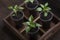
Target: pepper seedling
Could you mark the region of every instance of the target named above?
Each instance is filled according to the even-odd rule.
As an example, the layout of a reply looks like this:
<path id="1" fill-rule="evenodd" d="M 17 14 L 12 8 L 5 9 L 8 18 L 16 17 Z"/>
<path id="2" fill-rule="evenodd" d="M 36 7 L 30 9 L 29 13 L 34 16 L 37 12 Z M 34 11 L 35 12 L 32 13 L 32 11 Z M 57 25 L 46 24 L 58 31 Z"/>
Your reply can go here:
<path id="1" fill-rule="evenodd" d="M 28 22 L 24 22 L 24 23 L 26 26 L 26 32 L 29 32 L 32 28 L 41 27 L 42 25 L 38 23 L 33 22 L 34 19 L 32 15 L 31 15 L 28 20 Z"/>
<path id="2" fill-rule="evenodd" d="M 48 3 L 43 4 L 45 5 L 41 4 L 40 3 L 40 7 L 37 8 L 36 11 L 42 11 L 43 12 L 45 17 L 48 16 L 48 12 L 52 9 L 48 6 Z"/>

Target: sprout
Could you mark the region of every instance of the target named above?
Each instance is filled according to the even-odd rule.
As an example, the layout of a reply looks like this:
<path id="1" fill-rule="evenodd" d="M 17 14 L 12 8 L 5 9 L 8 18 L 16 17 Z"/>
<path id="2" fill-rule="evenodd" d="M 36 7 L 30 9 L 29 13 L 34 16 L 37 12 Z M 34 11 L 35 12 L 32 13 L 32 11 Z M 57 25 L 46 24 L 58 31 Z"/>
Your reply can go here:
<path id="1" fill-rule="evenodd" d="M 38 11 L 43 11 L 45 18 L 48 14 L 48 13 L 51 9 L 52 8 L 48 7 L 48 3 L 43 4 L 45 5 L 41 4 L 39 5 L 42 7 L 39 7 L 35 10 Z"/>
<path id="2" fill-rule="evenodd" d="M 23 7 L 16 5 L 14 6 L 9 6 L 8 8 L 12 10 L 14 11 L 12 12 L 16 13 L 12 15 L 14 16 L 17 16 L 17 11 L 20 11 L 24 9 Z"/>
<path id="3" fill-rule="evenodd" d="M 27 0 L 23 1 L 26 3 L 29 2 L 33 3 L 35 1 L 33 0 Z"/>
<path id="4" fill-rule="evenodd" d="M 34 23 L 33 20 L 34 19 L 32 15 L 29 17 L 29 18 L 28 22 L 24 22 L 24 23 L 27 27 L 26 28 L 26 32 L 28 32 L 32 29 L 31 28 L 41 27 L 41 25 L 37 23 Z"/>

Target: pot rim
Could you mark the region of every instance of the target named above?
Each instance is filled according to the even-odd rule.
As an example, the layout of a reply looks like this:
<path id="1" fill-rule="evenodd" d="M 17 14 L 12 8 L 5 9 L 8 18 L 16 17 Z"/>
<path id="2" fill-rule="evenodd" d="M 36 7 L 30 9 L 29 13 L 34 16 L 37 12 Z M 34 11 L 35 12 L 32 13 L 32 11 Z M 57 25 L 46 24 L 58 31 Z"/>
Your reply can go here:
<path id="1" fill-rule="evenodd" d="M 25 34 L 34 34 L 38 32 L 40 27 L 38 27 L 38 30 L 34 32 L 29 32 Z"/>
<path id="2" fill-rule="evenodd" d="M 12 12 L 11 16 L 10 14 L 11 19 L 15 21 L 19 21 L 19 20 L 23 19 L 24 15 L 24 12 L 22 11 L 18 11 L 22 13 L 22 17 L 18 19 L 16 19 L 12 18 L 12 14 L 15 12 Z"/>
<path id="3" fill-rule="evenodd" d="M 44 20 L 40 18 L 40 20 L 46 22 L 47 21 L 51 21 L 53 18 L 53 13 L 50 11 L 49 11 L 51 15 L 51 18 L 47 20 Z M 40 15 L 42 13 L 41 11 Z"/>
<path id="4" fill-rule="evenodd" d="M 35 0 L 37 3 L 36 7 L 32 8 L 30 8 L 27 6 L 27 2 L 25 5 L 26 8 L 30 10 L 33 10 L 37 8 L 39 4 L 37 0 Z"/>

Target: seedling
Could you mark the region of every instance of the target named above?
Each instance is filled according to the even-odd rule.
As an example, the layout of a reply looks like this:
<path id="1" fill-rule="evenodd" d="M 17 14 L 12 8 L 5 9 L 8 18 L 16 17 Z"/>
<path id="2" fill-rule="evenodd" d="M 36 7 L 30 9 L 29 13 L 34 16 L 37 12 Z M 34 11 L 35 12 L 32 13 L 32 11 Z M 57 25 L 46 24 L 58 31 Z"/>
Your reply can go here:
<path id="1" fill-rule="evenodd" d="M 32 29 L 31 28 L 41 27 L 41 24 L 40 24 L 33 22 L 33 18 L 34 19 L 32 15 L 29 17 L 29 18 L 28 22 L 23 23 L 26 25 L 26 32 L 28 32 Z"/>
<path id="2" fill-rule="evenodd" d="M 45 17 L 48 16 L 48 12 L 52 9 L 48 6 L 48 3 L 43 4 L 45 5 L 41 4 L 39 5 L 42 7 L 39 7 L 38 6 L 37 11 L 42 11 L 43 12 Z"/>
<path id="3" fill-rule="evenodd" d="M 9 6 L 8 8 L 12 10 L 13 10 L 14 14 L 11 16 L 17 16 L 17 12 L 23 10 L 24 8 L 20 6 L 16 5 L 14 6 Z"/>
<path id="4" fill-rule="evenodd" d="M 23 1 L 26 3 L 29 2 L 33 3 L 35 1 L 33 0 L 27 0 Z"/>

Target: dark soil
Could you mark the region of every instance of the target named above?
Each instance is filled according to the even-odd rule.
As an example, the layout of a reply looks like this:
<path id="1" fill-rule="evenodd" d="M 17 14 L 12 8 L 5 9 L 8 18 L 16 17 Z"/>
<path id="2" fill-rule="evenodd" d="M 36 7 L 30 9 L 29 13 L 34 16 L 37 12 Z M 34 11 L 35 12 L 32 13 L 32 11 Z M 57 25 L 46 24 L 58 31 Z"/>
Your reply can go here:
<path id="1" fill-rule="evenodd" d="M 36 6 L 38 6 L 37 1 L 32 2 L 34 3 L 28 2 L 26 5 L 27 7 L 33 9 L 35 9 Z"/>
<path id="2" fill-rule="evenodd" d="M 48 14 L 45 18 L 44 13 L 41 13 L 40 15 L 41 19 L 45 20 L 49 20 L 51 18 L 52 14 L 50 13 L 48 13 Z"/>
<path id="3" fill-rule="evenodd" d="M 17 16 L 11 16 L 15 19 L 19 19 L 18 20 L 23 16 L 23 13 L 18 11 L 17 14 Z M 14 12 L 12 15 L 15 14 Z"/>

